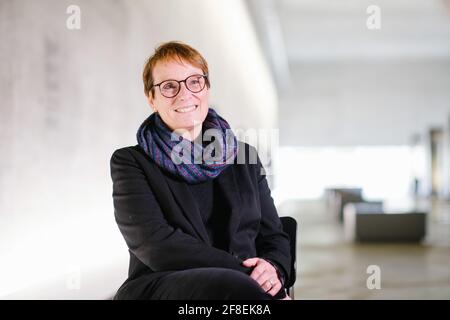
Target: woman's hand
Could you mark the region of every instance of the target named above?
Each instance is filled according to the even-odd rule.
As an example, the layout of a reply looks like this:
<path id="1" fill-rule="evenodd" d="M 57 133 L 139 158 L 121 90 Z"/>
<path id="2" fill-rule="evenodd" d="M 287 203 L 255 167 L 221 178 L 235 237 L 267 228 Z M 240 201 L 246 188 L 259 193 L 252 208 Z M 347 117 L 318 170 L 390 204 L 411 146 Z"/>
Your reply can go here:
<path id="1" fill-rule="evenodd" d="M 253 279 L 269 294 L 273 296 L 280 290 L 282 286 L 281 282 L 273 265 L 263 259 L 255 257 L 256 258 L 249 258 L 242 262 L 245 267 L 253 267 L 253 270 L 250 276 Z"/>

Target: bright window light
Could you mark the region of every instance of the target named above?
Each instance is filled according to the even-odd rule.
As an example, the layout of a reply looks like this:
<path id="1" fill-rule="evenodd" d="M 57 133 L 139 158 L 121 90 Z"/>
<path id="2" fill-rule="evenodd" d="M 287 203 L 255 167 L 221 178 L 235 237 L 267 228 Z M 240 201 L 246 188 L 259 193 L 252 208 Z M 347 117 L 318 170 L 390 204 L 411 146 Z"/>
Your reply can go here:
<path id="1" fill-rule="evenodd" d="M 421 147 L 399 146 L 357 146 L 353 147 L 280 147 L 277 154 L 275 164 L 275 186 L 273 194 L 276 204 L 289 199 L 309 199 L 320 198 L 327 187 L 362 187 L 364 197 L 371 199 L 388 199 L 405 198 L 412 195 L 415 178 L 424 183 L 425 163 L 425 150 Z"/>

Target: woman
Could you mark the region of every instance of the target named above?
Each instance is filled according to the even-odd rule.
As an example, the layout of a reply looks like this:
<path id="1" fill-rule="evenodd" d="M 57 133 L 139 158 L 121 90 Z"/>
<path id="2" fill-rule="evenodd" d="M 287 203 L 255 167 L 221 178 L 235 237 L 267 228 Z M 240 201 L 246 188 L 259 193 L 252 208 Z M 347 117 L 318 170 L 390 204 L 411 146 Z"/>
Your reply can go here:
<path id="1" fill-rule="evenodd" d="M 130 255 L 129 277 L 117 292 L 115 299 L 287 299 L 283 285 L 288 276 L 290 262 L 289 239 L 282 229 L 260 161 L 249 163 L 256 151 L 253 147 L 237 141 L 226 121 L 207 105 L 210 87 L 207 62 L 195 49 L 181 42 L 169 42 L 159 46 L 148 60 L 143 72 L 144 90 L 153 112 L 141 125 L 137 133 L 138 145 L 116 150 L 111 159 L 111 169 L 115 218 L 128 246 Z M 201 140 L 208 133 L 216 138 L 210 143 Z"/>

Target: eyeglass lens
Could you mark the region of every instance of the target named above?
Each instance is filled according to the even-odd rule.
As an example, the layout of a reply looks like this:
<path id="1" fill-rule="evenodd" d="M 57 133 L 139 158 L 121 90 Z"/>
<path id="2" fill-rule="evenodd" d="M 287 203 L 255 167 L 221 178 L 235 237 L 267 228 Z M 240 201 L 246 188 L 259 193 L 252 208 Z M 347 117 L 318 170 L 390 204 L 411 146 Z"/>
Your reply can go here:
<path id="1" fill-rule="evenodd" d="M 174 80 L 163 81 L 160 85 L 161 94 L 166 97 L 173 97 L 177 95 L 180 90 L 181 82 L 185 82 L 186 88 L 190 91 L 194 93 L 199 92 L 204 89 L 205 85 L 205 77 L 201 75 L 193 75 L 184 80 L 179 82 Z"/>

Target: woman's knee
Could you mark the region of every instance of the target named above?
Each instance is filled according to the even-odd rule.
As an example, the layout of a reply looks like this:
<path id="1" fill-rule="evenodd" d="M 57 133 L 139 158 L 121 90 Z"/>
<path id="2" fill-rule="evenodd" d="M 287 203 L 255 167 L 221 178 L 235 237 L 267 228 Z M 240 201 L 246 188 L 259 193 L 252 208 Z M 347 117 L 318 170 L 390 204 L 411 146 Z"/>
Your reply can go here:
<path id="1" fill-rule="evenodd" d="M 211 289 L 217 292 L 216 294 L 220 296 L 218 299 L 233 300 L 254 300 L 269 299 L 269 295 L 265 293 L 258 283 L 249 276 L 241 272 L 229 269 L 219 268 L 214 268 L 210 271 L 214 275 L 210 283 L 212 287 Z"/>
<path id="2" fill-rule="evenodd" d="M 192 300 L 259 300 L 270 299 L 270 296 L 264 292 L 257 282 L 244 273 L 234 270 L 223 268 L 198 268 L 169 272 L 155 281 L 150 282 L 143 279 L 136 279 L 132 285 L 123 286 L 116 296 L 115 299 L 136 299 L 136 297 L 148 299 Z M 133 294 L 128 293 L 132 290 Z"/>

